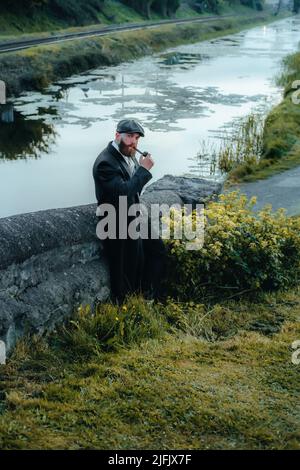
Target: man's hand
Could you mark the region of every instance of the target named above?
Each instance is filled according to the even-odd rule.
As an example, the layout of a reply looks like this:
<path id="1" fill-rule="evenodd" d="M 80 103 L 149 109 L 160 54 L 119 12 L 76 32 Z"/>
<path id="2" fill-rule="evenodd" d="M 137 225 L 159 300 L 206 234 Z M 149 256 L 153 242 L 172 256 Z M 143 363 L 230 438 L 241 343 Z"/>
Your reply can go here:
<path id="1" fill-rule="evenodd" d="M 151 154 L 148 153 L 147 156 L 145 156 L 141 155 L 139 162 L 140 166 L 141 166 L 148 170 L 148 171 L 153 167 L 154 163 L 153 159 L 152 158 Z"/>

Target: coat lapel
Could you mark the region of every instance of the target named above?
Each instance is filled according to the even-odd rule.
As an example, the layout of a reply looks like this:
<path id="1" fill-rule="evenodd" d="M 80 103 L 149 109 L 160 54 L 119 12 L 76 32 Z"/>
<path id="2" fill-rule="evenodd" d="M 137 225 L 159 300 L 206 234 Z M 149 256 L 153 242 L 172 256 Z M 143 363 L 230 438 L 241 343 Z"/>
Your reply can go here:
<path id="1" fill-rule="evenodd" d="M 119 165 L 121 168 L 123 175 L 127 178 L 125 179 L 129 179 L 131 178 L 131 174 L 127 164 L 121 155 L 112 144 L 111 142 L 110 142 L 107 149 L 113 156 L 117 161 Z"/>
<path id="2" fill-rule="evenodd" d="M 127 180 L 131 178 L 130 170 L 129 169 L 126 163 L 121 155 L 112 144 L 112 142 L 111 141 L 108 145 L 107 150 L 116 160 L 118 164 L 121 169 L 124 176 Z M 139 166 L 139 164 L 136 158 L 134 156 L 135 172 Z M 139 193 L 137 193 L 136 197 L 136 201 L 139 202 L 140 201 L 139 197 Z"/>

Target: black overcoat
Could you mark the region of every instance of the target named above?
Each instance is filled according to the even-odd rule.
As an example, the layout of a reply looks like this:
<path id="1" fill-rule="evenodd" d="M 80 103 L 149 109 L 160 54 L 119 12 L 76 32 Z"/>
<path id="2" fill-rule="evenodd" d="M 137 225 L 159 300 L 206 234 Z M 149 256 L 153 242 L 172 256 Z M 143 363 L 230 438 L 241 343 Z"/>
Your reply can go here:
<path id="1" fill-rule="evenodd" d="M 123 157 L 110 142 L 107 147 L 100 153 L 95 162 L 93 168 L 93 174 L 95 185 L 96 197 L 99 205 L 105 203 L 112 204 L 116 210 L 118 221 L 119 196 L 126 196 L 128 206 L 139 203 L 140 199 L 140 194 L 144 186 L 152 177 L 151 173 L 146 169 L 138 164 L 135 158 L 135 171 L 131 177 L 129 168 Z M 117 226 L 117 239 L 113 239 L 107 238 L 103 243 L 108 256 L 110 268 L 111 286 L 113 298 L 122 301 L 126 294 L 137 291 L 140 287 L 144 265 L 144 261 L 143 244 L 141 238 L 134 240 L 129 238 L 125 239 L 120 239 L 118 233 L 118 223 Z M 128 217 L 128 224 L 132 221 Z"/>

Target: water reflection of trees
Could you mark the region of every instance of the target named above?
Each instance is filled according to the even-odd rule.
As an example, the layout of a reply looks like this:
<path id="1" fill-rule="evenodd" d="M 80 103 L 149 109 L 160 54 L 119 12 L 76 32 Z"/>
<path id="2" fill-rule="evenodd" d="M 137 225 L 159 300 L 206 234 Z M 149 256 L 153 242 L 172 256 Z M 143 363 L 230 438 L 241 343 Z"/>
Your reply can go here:
<path id="1" fill-rule="evenodd" d="M 35 119 L 25 118 L 20 112 L 13 110 L 6 110 L 4 114 L 2 109 L 0 115 L 0 160 L 13 160 L 31 158 L 39 158 L 42 153 L 48 153 L 52 144 L 54 144 L 57 133 L 56 133 L 53 125 L 47 123 L 42 119 Z M 10 115 L 10 119 L 5 119 L 4 116 L 7 116 Z"/>

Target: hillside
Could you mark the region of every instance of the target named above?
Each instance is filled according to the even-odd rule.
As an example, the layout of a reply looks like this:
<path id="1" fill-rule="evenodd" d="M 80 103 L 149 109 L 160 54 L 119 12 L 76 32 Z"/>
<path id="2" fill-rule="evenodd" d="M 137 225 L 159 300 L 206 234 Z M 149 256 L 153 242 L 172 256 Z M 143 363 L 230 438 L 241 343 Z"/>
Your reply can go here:
<path id="1" fill-rule="evenodd" d="M 110 24 L 132 22 L 138 22 L 149 19 L 162 19 L 166 17 L 187 17 L 202 14 L 219 14 L 229 11 L 239 13 L 247 8 L 243 5 L 251 2 L 235 0 L 227 1 L 211 0 L 207 2 L 183 1 L 146 1 L 125 0 L 121 1 L 111 0 L 2 0 L 0 6 L 0 35 L 17 35 L 27 33 L 50 31 L 94 24 Z M 177 4 L 172 8 L 167 8 L 163 5 L 172 3 Z M 147 6 L 143 6 L 144 2 Z"/>

